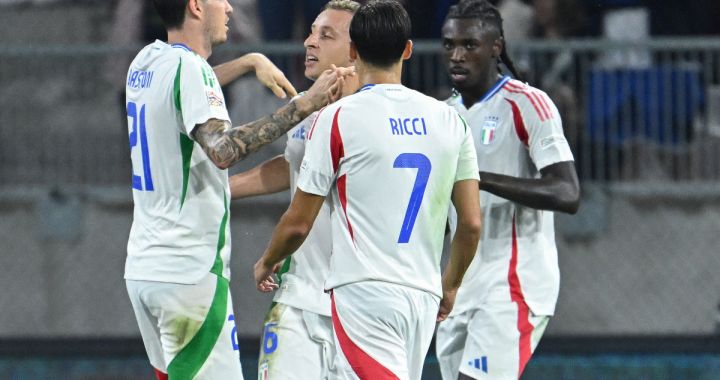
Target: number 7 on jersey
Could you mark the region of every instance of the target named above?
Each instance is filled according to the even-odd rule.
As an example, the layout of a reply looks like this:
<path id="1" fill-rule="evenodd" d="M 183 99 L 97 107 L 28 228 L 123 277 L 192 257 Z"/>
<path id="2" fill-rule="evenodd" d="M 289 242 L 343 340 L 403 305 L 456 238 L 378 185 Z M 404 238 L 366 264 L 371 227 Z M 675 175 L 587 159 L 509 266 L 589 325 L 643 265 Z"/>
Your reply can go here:
<path id="1" fill-rule="evenodd" d="M 432 166 L 428 157 L 420 153 L 403 153 L 396 157 L 393 166 L 395 168 L 414 168 L 418 169 L 415 181 L 397 243 L 408 243 L 423 199 L 426 187 L 430 174 Z"/>

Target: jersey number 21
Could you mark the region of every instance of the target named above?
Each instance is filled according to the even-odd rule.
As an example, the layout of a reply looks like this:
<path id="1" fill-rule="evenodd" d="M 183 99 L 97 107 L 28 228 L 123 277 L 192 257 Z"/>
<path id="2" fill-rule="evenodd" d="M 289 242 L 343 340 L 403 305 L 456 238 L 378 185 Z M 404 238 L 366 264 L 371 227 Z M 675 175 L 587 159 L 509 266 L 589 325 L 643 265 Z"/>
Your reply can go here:
<path id="1" fill-rule="evenodd" d="M 143 170 L 142 177 L 132 172 L 132 188 L 141 191 L 153 191 L 154 189 L 152 177 L 146 131 L 145 114 L 145 105 L 141 106 L 138 113 L 138 105 L 133 102 L 127 102 L 127 114 L 128 118 L 132 119 L 129 138 L 131 152 L 137 145 L 141 150 L 141 158 Z"/>

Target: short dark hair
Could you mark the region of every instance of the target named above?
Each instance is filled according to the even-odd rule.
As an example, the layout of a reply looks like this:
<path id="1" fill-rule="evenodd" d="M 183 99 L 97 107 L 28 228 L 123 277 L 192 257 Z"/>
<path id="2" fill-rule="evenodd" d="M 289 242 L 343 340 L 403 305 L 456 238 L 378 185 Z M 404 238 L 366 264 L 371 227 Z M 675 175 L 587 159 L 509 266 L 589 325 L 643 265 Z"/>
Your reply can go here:
<path id="1" fill-rule="evenodd" d="M 182 26 L 185 19 L 185 10 L 189 0 L 153 0 L 153 4 L 163 23 L 166 29 L 176 29 Z"/>
<path id="2" fill-rule="evenodd" d="M 356 48 L 360 57 L 365 61 L 377 67 L 388 67 L 400 60 L 411 33 L 411 22 L 408 14 L 399 2 L 392 0 L 372 0 L 360 7 L 353 17 L 350 27 L 350 37 Z"/>

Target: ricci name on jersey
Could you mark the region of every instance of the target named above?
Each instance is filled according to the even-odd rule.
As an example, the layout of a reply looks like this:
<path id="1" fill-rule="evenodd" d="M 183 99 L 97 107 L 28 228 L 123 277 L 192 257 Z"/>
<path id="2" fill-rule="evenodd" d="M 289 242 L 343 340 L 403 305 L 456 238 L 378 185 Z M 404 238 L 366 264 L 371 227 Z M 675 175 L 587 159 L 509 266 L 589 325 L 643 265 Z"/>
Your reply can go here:
<path id="1" fill-rule="evenodd" d="M 423 117 L 417 118 L 389 118 L 390 131 L 394 135 L 398 135 L 402 136 L 409 135 L 427 135 L 427 129 L 425 121 Z"/>

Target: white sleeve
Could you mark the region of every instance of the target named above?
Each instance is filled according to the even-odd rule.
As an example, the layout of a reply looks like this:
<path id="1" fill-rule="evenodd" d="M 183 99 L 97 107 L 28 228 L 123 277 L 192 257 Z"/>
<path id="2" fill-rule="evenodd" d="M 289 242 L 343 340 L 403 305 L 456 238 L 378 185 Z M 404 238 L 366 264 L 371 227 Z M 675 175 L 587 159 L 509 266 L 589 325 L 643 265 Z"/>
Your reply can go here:
<path id="1" fill-rule="evenodd" d="M 308 132 L 304 157 L 302 161 L 297 187 L 307 193 L 325 196 L 329 193 L 334 183 L 336 175 L 336 167 L 339 163 L 334 164 L 333 159 L 339 160 L 337 153 L 333 154 L 333 149 L 338 148 L 333 146 L 331 139 L 331 134 L 333 118 L 338 111 L 337 107 L 327 107 L 319 112 L 318 116 Z"/>
<path id="2" fill-rule="evenodd" d="M 472 133 L 466 122 L 453 110 L 456 115 L 455 119 L 459 125 L 457 127 L 463 131 L 463 135 L 459 153 L 456 173 L 455 182 L 470 179 L 474 179 L 479 180 L 479 171 L 475 146 Z"/>
<path id="3" fill-rule="evenodd" d="M 181 111 L 183 125 L 188 136 L 192 137 L 191 133 L 196 125 L 204 123 L 211 119 L 216 119 L 230 121 L 222 90 L 210 66 L 190 57 L 182 56 L 176 79 L 176 84 L 174 88 L 180 92 L 175 94 L 174 98 Z"/>
<path id="4" fill-rule="evenodd" d="M 291 163 L 296 162 L 295 164 L 298 168 L 304 155 L 306 140 L 310 129 L 318 115 L 318 112 L 316 111 L 296 125 L 286 133 L 287 140 L 284 152 L 284 157 L 287 162 Z"/>
<path id="5" fill-rule="evenodd" d="M 528 135 L 528 146 L 530 156 L 538 170 L 555 163 L 574 160 L 573 156 L 566 138 L 563 132 L 561 117 L 555 105 L 544 92 L 538 91 L 537 101 L 542 103 L 538 106 L 541 112 L 534 112 L 535 110 L 527 112 L 523 116 L 527 121 L 525 125 Z"/>

